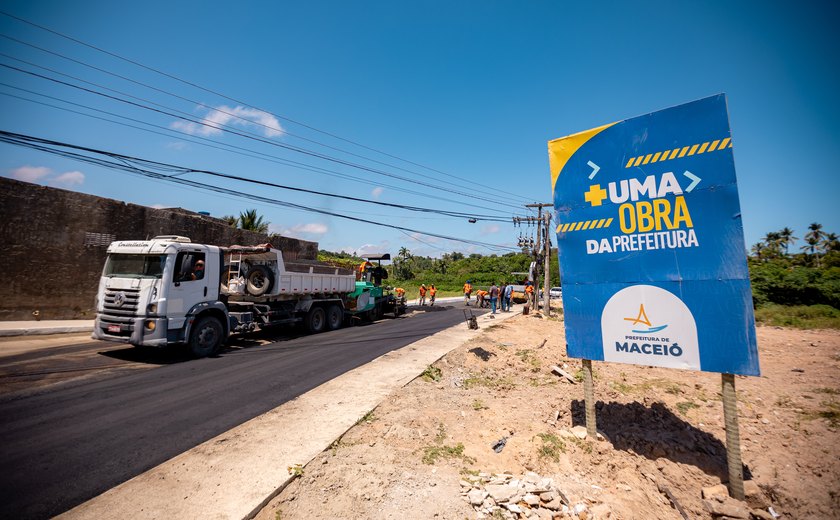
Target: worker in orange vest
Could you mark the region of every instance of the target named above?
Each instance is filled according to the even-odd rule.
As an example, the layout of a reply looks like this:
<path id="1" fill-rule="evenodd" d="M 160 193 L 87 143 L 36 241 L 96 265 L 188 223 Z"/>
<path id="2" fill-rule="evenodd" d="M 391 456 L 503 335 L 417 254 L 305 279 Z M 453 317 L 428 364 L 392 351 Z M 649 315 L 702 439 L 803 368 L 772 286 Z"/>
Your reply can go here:
<path id="1" fill-rule="evenodd" d="M 426 294 L 427 290 L 425 285 L 421 284 L 419 291 L 420 296 L 418 304 L 422 306 L 426 304 Z"/>
<path id="2" fill-rule="evenodd" d="M 482 290 L 478 290 L 476 294 L 477 294 L 477 305 L 481 308 L 485 307 L 485 298 L 488 294 L 487 291 Z"/>
<path id="3" fill-rule="evenodd" d="M 437 290 L 434 284 L 432 284 L 429 289 L 430 295 L 430 306 L 433 306 L 435 302 Z"/>
<path id="4" fill-rule="evenodd" d="M 400 302 L 404 302 L 405 298 L 405 289 L 404 289 L 400 287 L 396 287 L 395 290 L 397 297 L 397 298 Z"/>
<path id="5" fill-rule="evenodd" d="M 470 282 L 470 280 L 467 280 L 463 287 L 465 305 L 469 306 L 470 297 L 472 290 L 472 286 Z"/>
<path id="6" fill-rule="evenodd" d="M 526 297 L 528 304 L 533 306 L 536 308 L 535 304 L 534 293 L 534 288 L 531 282 L 527 282 L 525 289 Z"/>

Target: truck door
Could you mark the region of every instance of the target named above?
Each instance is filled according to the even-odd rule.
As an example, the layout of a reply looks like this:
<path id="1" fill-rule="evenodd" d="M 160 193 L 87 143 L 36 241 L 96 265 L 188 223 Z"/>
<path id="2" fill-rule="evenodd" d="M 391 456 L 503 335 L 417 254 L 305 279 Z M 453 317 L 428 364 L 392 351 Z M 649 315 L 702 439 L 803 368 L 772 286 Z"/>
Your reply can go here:
<path id="1" fill-rule="evenodd" d="M 172 330 L 183 327 L 186 314 L 194 305 L 207 300 L 209 283 L 214 277 L 207 272 L 207 260 L 205 252 L 195 251 L 181 251 L 177 255 L 169 290 L 168 308 L 169 326 Z"/>

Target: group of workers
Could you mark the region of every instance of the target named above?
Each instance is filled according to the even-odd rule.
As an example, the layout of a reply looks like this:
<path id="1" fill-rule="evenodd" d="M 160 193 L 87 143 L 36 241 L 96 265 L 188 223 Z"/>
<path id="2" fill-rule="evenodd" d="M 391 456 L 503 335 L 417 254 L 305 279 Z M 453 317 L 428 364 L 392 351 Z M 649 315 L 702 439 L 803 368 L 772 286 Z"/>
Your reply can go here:
<path id="1" fill-rule="evenodd" d="M 426 287 L 425 284 L 421 284 L 419 288 L 419 298 L 418 305 L 425 306 L 426 304 L 426 295 L 428 291 L 430 299 L 430 306 L 434 306 L 437 290 L 434 284 L 431 284 L 429 288 Z"/>
<path id="2" fill-rule="evenodd" d="M 510 312 L 512 303 L 513 286 L 504 282 L 498 287 L 495 282 L 486 290 L 480 289 L 476 291 L 476 301 L 478 306 L 482 308 L 490 307 L 492 314 L 496 313 L 497 305 L 499 305 L 501 312 Z M 463 288 L 465 305 L 469 306 L 471 295 L 473 291 L 471 280 L 467 280 Z M 533 291 L 533 287 L 529 284 L 525 289 L 529 296 Z"/>
<path id="3" fill-rule="evenodd" d="M 513 286 L 504 282 L 498 287 L 495 282 L 486 290 L 479 289 L 475 291 L 477 306 L 483 308 L 490 307 L 493 314 L 495 314 L 498 306 L 501 312 L 510 312 L 512 303 Z M 421 284 L 419 288 L 419 294 L 418 305 L 423 306 L 427 305 L 427 293 L 429 296 L 429 305 L 433 307 L 436 299 L 437 289 L 433 283 L 427 288 L 425 284 Z M 463 287 L 465 305 L 469 306 L 473 290 L 471 280 L 467 280 Z M 526 282 L 525 289 L 525 295 L 529 304 L 533 304 L 534 300 L 534 288 L 532 282 Z M 403 301 L 405 298 L 405 289 L 398 287 L 395 290 L 397 297 Z"/>

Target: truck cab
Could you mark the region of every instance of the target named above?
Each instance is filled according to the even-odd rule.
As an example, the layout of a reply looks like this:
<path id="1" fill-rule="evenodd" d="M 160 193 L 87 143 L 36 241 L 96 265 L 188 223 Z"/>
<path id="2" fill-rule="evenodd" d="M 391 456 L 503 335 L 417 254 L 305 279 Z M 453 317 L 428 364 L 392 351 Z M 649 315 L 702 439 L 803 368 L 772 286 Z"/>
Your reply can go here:
<path id="1" fill-rule="evenodd" d="M 136 346 L 160 347 L 175 343 L 188 344 L 196 356 L 209 355 L 217 350 L 227 335 L 228 320 L 224 303 L 220 301 L 220 281 L 223 257 L 219 247 L 192 243 L 188 238 L 177 236 L 159 236 L 147 241 L 116 241 L 109 246 L 97 296 L 95 325 L 92 337 L 96 339 L 129 343 Z"/>

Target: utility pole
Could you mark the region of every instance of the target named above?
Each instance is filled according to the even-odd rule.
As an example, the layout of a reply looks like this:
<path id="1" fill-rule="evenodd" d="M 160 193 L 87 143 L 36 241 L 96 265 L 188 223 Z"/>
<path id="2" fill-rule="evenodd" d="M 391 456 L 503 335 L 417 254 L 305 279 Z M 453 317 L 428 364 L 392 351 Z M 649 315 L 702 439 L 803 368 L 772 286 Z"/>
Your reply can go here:
<path id="1" fill-rule="evenodd" d="M 548 207 L 552 207 L 554 204 L 544 203 L 529 204 L 524 206 L 527 208 L 538 208 L 538 217 L 513 217 L 514 225 L 524 223 L 533 224 L 537 224 L 537 238 L 535 247 L 531 249 L 536 261 L 542 248 L 544 264 L 543 268 L 544 276 L 544 285 L 543 289 L 544 303 L 544 316 L 550 316 L 550 296 L 549 291 L 550 287 L 550 231 L 551 215 L 547 212 L 544 216 L 542 209 Z M 535 308 L 539 297 L 538 291 L 539 287 L 539 282 L 535 279 L 535 287 L 534 300 Z M 539 266 L 535 266 L 535 271 L 538 271 Z"/>

